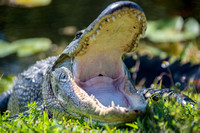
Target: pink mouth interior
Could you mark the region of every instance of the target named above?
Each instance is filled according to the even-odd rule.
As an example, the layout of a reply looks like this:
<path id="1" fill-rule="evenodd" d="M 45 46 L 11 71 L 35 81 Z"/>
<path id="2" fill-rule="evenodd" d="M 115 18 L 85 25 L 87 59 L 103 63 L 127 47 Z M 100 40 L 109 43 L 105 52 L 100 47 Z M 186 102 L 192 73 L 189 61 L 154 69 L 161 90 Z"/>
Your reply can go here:
<path id="1" fill-rule="evenodd" d="M 116 104 L 114 105 L 118 105 L 122 107 L 128 107 L 128 102 L 127 100 L 121 91 L 122 91 L 124 83 L 124 79 L 125 78 L 121 77 L 117 79 L 113 79 L 109 77 L 103 76 L 98 76 L 90 79 L 85 82 L 77 82 L 78 85 L 82 88 L 90 95 L 94 95 L 102 104 L 106 106 L 110 106 L 112 105 L 111 103 L 112 101 Z"/>
<path id="2" fill-rule="evenodd" d="M 118 105 L 122 107 L 128 107 L 129 103 L 127 99 L 124 91 L 125 77 L 121 57 L 119 54 L 115 55 L 112 55 L 116 52 L 112 52 L 106 53 L 106 52 L 98 54 L 96 50 L 96 54 L 95 55 L 94 53 L 92 57 L 88 57 L 90 53 L 81 56 L 81 60 L 77 59 L 74 61 L 73 71 L 74 79 L 77 84 L 81 88 L 85 91 L 90 95 L 94 95 L 96 99 L 98 99 L 100 103 L 104 105 L 105 106 L 111 106 L 113 101 L 116 106 Z"/>

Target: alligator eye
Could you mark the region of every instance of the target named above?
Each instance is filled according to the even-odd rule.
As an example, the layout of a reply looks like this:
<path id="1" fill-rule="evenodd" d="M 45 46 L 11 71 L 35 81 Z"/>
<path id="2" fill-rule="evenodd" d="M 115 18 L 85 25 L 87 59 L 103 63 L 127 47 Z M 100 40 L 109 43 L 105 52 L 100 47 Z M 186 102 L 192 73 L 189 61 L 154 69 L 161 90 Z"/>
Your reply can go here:
<path id="1" fill-rule="evenodd" d="M 79 33 L 76 33 L 75 37 L 76 39 L 80 38 L 80 37 L 82 34 L 82 32 L 77 32 Z"/>

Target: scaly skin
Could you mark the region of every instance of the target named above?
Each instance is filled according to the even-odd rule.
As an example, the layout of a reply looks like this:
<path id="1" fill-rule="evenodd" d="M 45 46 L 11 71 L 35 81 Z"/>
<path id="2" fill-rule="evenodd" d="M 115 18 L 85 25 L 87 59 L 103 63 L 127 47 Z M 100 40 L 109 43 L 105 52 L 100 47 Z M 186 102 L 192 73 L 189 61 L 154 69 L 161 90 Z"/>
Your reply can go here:
<path id="1" fill-rule="evenodd" d="M 171 90 L 158 90 L 144 89 L 139 91 L 134 88 L 133 82 L 127 69 L 122 60 L 123 53 L 134 51 L 138 45 L 139 41 L 140 35 L 144 35 L 146 28 L 146 19 L 142 9 L 135 3 L 128 1 L 124 1 L 111 4 L 84 30 L 78 32 L 75 38 L 66 48 L 60 56 L 56 57 L 52 57 L 42 61 L 40 61 L 23 73 L 19 75 L 11 94 L 8 104 L 8 110 L 10 110 L 12 114 L 23 112 L 27 110 L 27 102 L 37 101 L 38 108 L 45 109 L 54 114 L 55 118 L 62 119 L 62 117 L 80 119 L 82 116 L 86 122 L 91 116 L 94 123 L 98 122 L 99 125 L 119 125 L 136 119 L 140 114 L 144 113 L 147 103 L 145 99 L 150 95 L 146 95 L 148 91 L 153 92 L 158 92 L 162 95 L 164 92 L 171 93 Z M 6 97 L 6 91 L 2 96 Z"/>

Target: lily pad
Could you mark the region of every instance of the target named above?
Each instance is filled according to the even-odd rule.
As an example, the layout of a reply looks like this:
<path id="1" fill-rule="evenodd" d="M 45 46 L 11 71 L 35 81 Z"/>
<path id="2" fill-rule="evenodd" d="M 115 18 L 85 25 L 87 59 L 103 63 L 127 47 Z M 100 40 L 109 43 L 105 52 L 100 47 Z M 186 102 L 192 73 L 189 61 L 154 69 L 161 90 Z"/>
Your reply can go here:
<path id="1" fill-rule="evenodd" d="M 174 17 L 174 18 L 158 20 L 154 21 L 149 21 L 147 30 L 146 37 L 153 42 L 158 42 L 156 43 L 165 42 L 178 42 L 182 41 L 195 39 L 200 33 L 200 27 L 198 21 L 193 18 L 188 18 L 185 22 L 182 17 Z"/>
<path id="2" fill-rule="evenodd" d="M 9 3 L 16 5 L 20 5 L 24 7 L 32 7 L 45 6 L 50 4 L 51 2 L 51 0 L 13 0 Z"/>
<path id="3" fill-rule="evenodd" d="M 15 41 L 11 44 L 15 45 L 19 46 L 19 47 L 16 52 L 17 52 L 17 54 L 19 57 L 28 56 L 32 55 L 36 53 L 45 51 L 50 48 L 51 44 L 51 40 L 46 38 L 32 38 L 30 39 L 24 39 Z"/>
<path id="4" fill-rule="evenodd" d="M 12 45 L 8 42 L 4 41 L 0 41 L 0 57 L 4 57 L 9 55 L 15 53 L 17 49 L 17 46 L 16 45 Z"/>
<path id="5" fill-rule="evenodd" d="M 16 54 L 20 57 L 29 56 L 35 54 L 39 52 L 42 52 L 48 50 L 50 48 L 51 44 L 52 43 L 50 39 L 46 38 L 32 38 L 28 39 L 24 39 L 15 41 L 11 43 L 3 41 L 0 42 L 0 57 L 4 57 L 14 53 L 18 53 Z"/>

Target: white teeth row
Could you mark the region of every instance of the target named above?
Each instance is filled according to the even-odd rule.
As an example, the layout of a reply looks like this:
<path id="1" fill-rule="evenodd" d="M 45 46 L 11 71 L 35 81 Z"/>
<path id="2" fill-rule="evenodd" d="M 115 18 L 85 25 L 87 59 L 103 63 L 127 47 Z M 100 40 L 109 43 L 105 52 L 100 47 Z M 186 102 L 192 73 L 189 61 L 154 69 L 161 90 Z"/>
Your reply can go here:
<path id="1" fill-rule="evenodd" d="M 69 47 L 67 48 L 71 50 L 67 50 L 70 52 L 66 53 L 70 55 L 77 49 L 78 45 L 76 45 L 72 47 L 67 46 Z"/>
<path id="2" fill-rule="evenodd" d="M 90 98 L 94 101 L 94 107 L 95 105 L 96 107 L 95 112 L 98 113 L 100 114 L 98 115 L 104 115 L 111 111 L 116 111 L 124 113 L 125 112 L 131 110 L 131 108 L 129 105 L 128 109 L 124 107 L 120 107 L 118 104 L 116 107 L 114 101 L 111 101 L 111 106 L 109 105 L 108 107 L 102 106 L 97 106 L 96 105 L 98 100 L 96 99 L 94 95 L 91 94 Z"/>
<path id="3" fill-rule="evenodd" d="M 95 32 L 90 38 L 90 40 L 94 39 L 95 41 L 96 39 Z M 141 20 L 141 16 L 139 13 L 138 17 L 136 12 L 135 15 L 136 17 L 137 15 L 139 22 Z M 100 24 L 99 29 L 97 29 L 96 33 L 99 34 L 99 31 L 102 27 Z M 114 22 L 115 22 L 116 19 L 115 16 L 112 16 L 113 23 Z M 110 18 L 107 18 L 106 21 L 109 22 L 110 22 Z M 143 26 L 144 28 L 146 23 L 144 22 L 143 22 Z M 119 12 L 118 17 L 121 17 L 121 15 Z M 124 10 L 123 12 L 122 10 L 122 14 L 124 14 Z M 125 11 L 126 14 L 128 12 L 126 11 Z M 145 34 L 145 32 L 141 33 L 144 34 Z M 143 34 L 143 36 L 144 36 L 144 35 Z"/>
<path id="4" fill-rule="evenodd" d="M 114 102 L 115 101 L 111 101 L 111 106 L 110 105 L 107 107 L 111 107 L 119 108 L 121 107 L 118 105 L 116 106 Z"/>
<path id="5" fill-rule="evenodd" d="M 139 18 L 138 19 L 140 22 L 141 18 L 141 15 L 140 14 L 138 15 L 135 11 L 134 15 Z"/>
<path id="6" fill-rule="evenodd" d="M 92 36 L 89 37 L 90 40 L 96 40 L 96 35 L 99 35 L 100 33 L 100 29 L 102 28 L 103 22 L 100 26 L 99 24 L 98 30 L 97 28 L 96 33 L 93 33 Z M 146 23 L 144 20 L 142 24 L 143 29 L 142 33 L 142 37 L 144 37 L 146 30 L 145 26 L 146 28 Z M 138 18 L 138 22 L 139 20 L 140 22 L 142 17 L 141 14 L 137 14 L 135 11 L 134 15 Z M 126 10 L 124 11 L 122 11 L 120 15 L 120 13 L 118 13 L 118 17 L 120 18 L 122 13 L 123 14 L 130 12 L 128 9 L 128 11 Z M 115 22 L 116 21 L 116 17 L 114 16 L 112 16 L 112 21 Z M 107 18 L 106 21 L 109 22 L 111 21 L 110 18 Z M 138 43 L 139 42 L 139 38 L 137 38 L 136 42 Z M 83 51 L 85 49 L 82 49 L 86 47 L 84 47 L 80 50 Z M 73 48 L 73 49 L 72 52 L 73 51 L 77 48 Z M 86 41 L 85 45 L 87 43 Z M 71 54 L 73 52 L 69 53 Z M 80 52 L 82 53 L 84 52 Z"/>
<path id="7" fill-rule="evenodd" d="M 111 111 L 109 108 L 109 110 L 105 109 L 101 109 L 97 107 L 95 111 L 97 113 L 99 113 L 99 115 L 104 115 Z M 127 109 L 123 107 L 116 106 L 111 108 L 113 109 L 111 110 L 121 112 L 123 113 L 127 111 Z M 128 108 L 128 110 L 129 110 L 129 109 Z"/>

